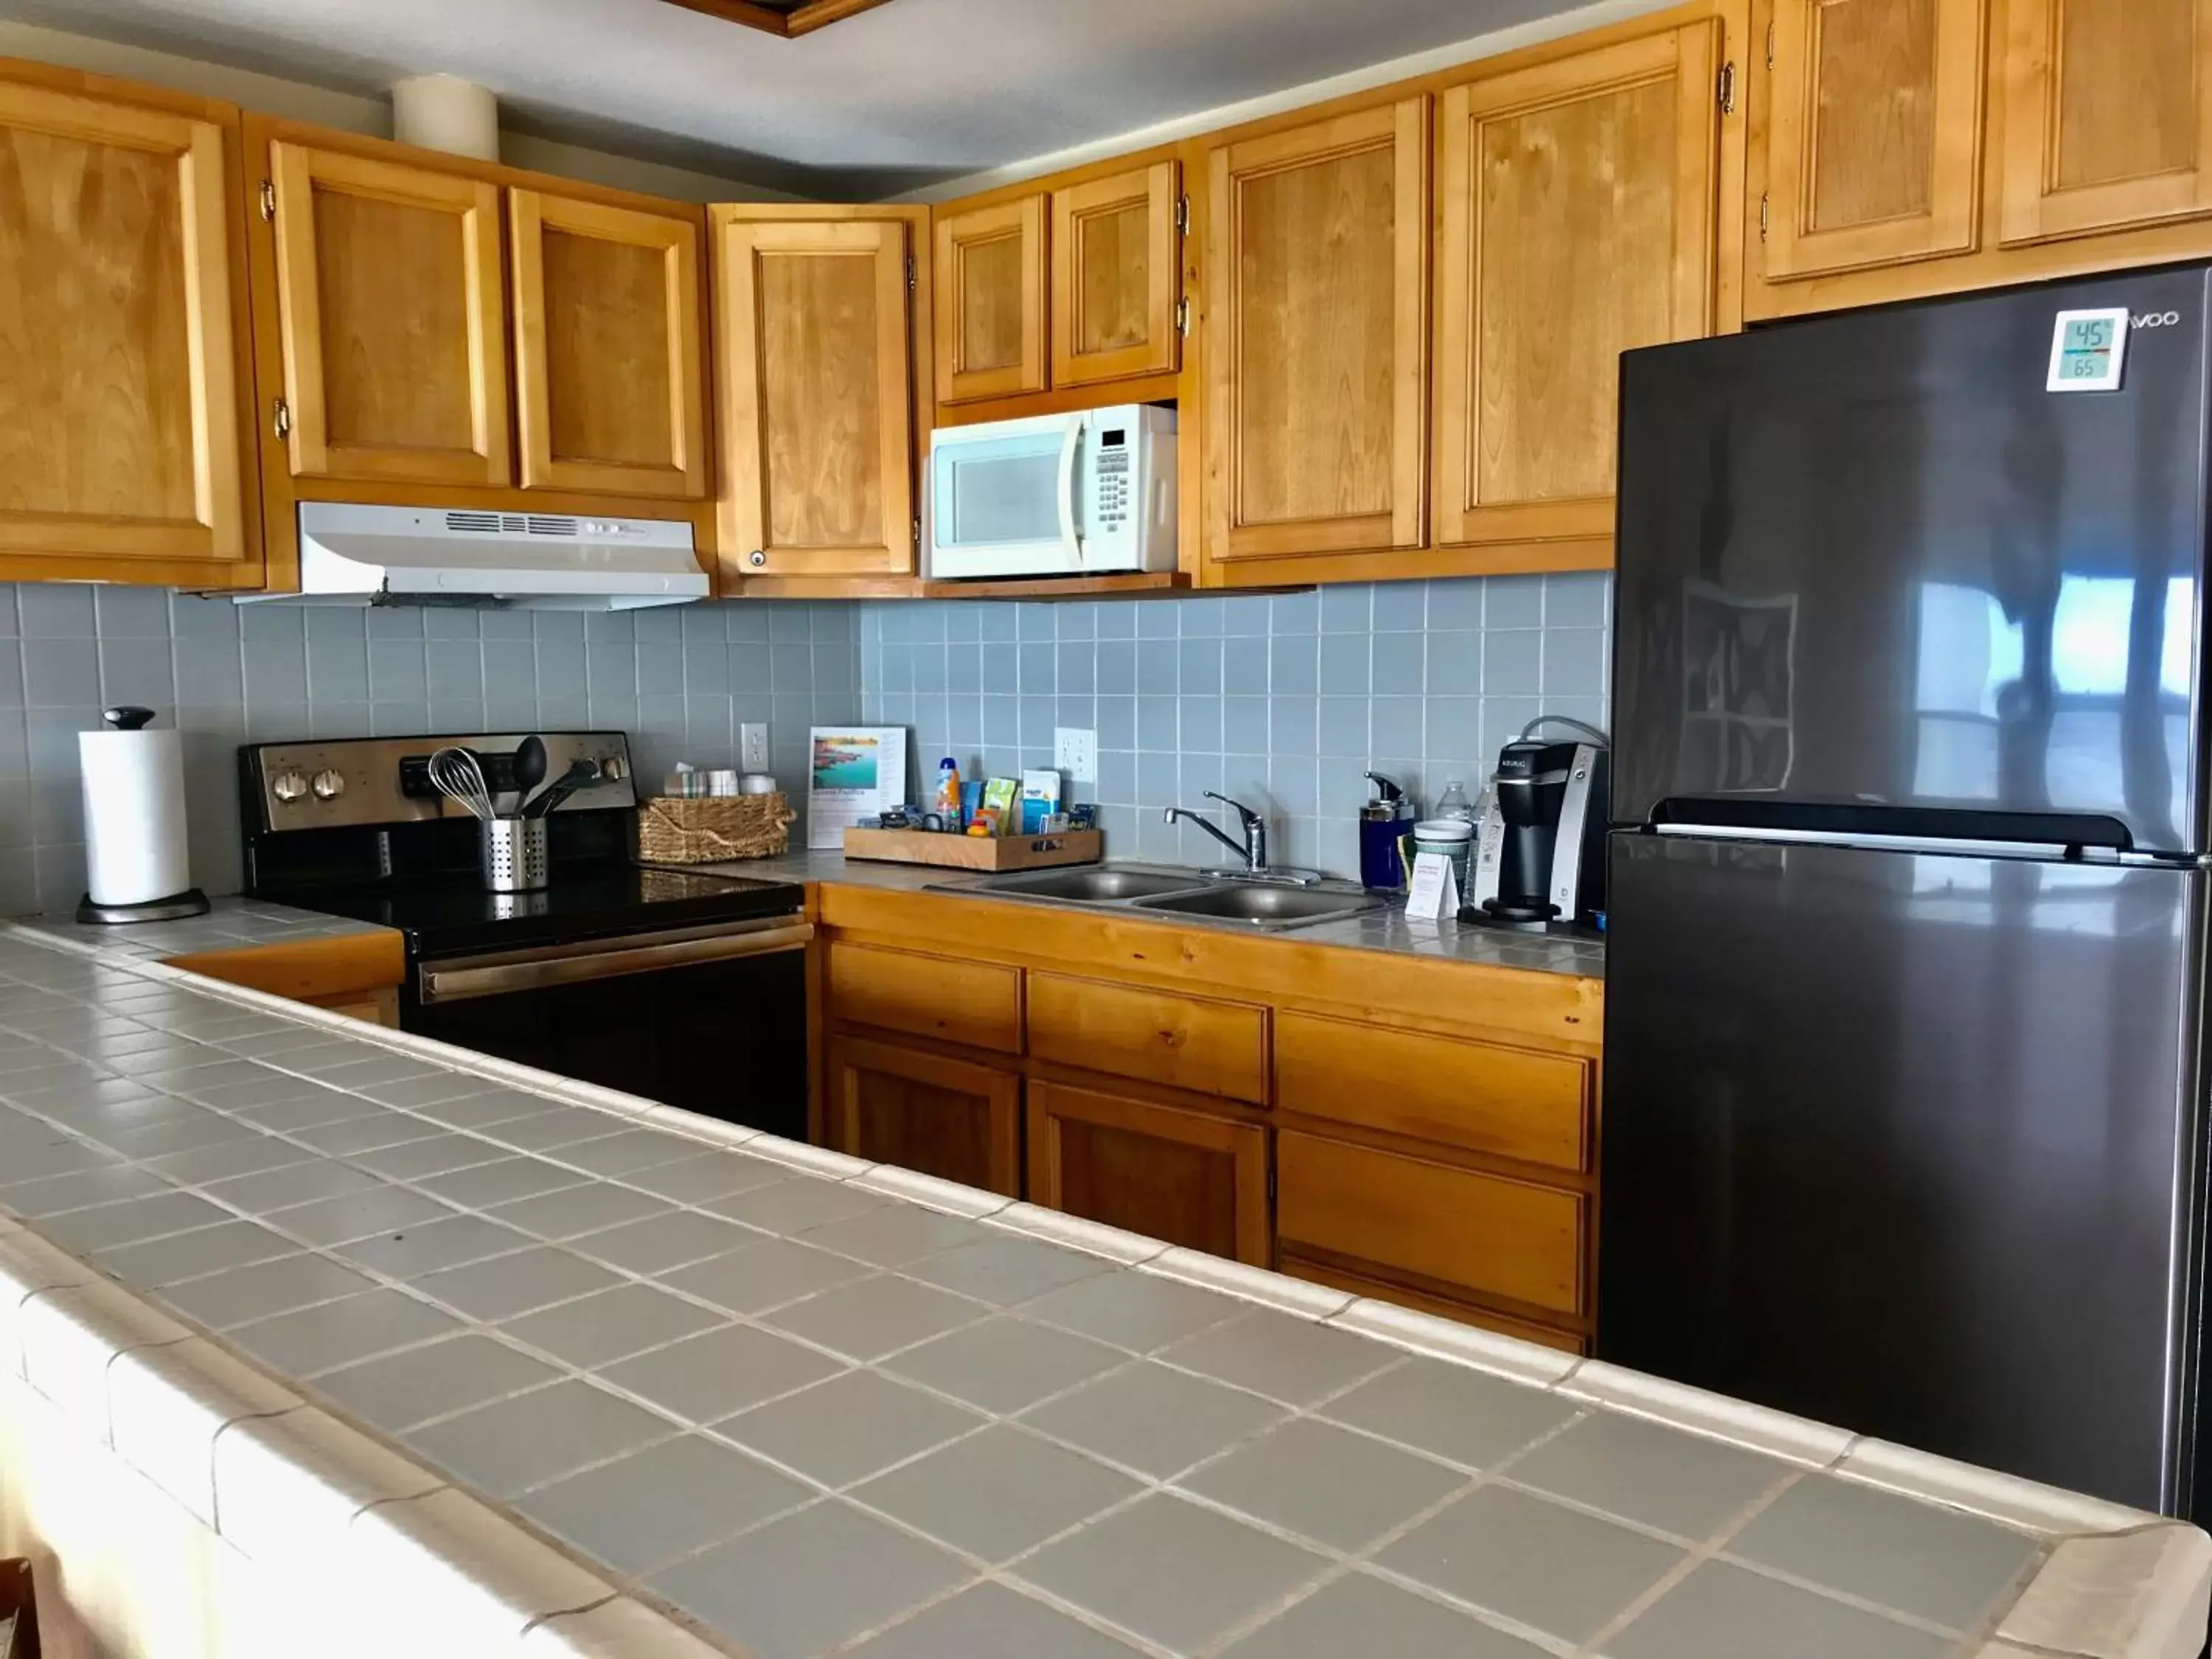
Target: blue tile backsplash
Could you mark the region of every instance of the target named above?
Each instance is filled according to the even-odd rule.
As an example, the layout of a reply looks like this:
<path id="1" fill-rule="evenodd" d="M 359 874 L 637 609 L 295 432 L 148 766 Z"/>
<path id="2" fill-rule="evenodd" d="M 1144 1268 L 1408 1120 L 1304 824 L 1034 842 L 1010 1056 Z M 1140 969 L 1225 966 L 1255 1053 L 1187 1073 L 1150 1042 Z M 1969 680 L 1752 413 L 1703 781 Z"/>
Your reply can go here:
<path id="1" fill-rule="evenodd" d="M 433 732 L 600 726 L 631 732 L 641 775 L 653 779 L 682 757 L 706 766 L 736 764 L 736 722 L 769 721 L 775 767 L 802 806 L 808 726 L 859 717 L 858 610 L 848 604 L 713 605 L 611 615 L 550 611 L 237 605 L 152 589 L 69 584 L 0 585 L 0 915 L 75 905 L 84 880 L 76 732 L 97 726 L 101 707 L 140 702 L 185 731 L 192 877 L 210 891 L 234 891 L 239 883 L 234 750 L 241 742 Z"/>
<path id="2" fill-rule="evenodd" d="M 912 727 L 916 789 L 948 753 L 972 776 L 1052 766 L 1056 726 L 1095 730 L 1099 750 L 1097 783 L 1072 786 L 1073 799 L 1097 801 L 1114 855 L 1212 863 L 1219 848 L 1199 830 L 1163 823 L 1166 805 L 1207 806 L 1201 792 L 1219 789 L 1269 813 L 1276 860 L 1357 874 L 1356 811 L 1370 792 L 1361 774 L 1370 768 L 1398 778 L 1427 808 L 1454 778 L 1476 793 L 1500 746 L 1540 713 L 1604 723 L 1609 693 L 1609 578 L 1593 574 L 1350 586 L 1277 596 L 1199 596 L 1114 603 L 870 602 L 860 607 L 860 698 L 864 720 Z"/>
<path id="3" fill-rule="evenodd" d="M 1608 580 L 1599 574 L 1354 586 L 1277 596 L 1203 596 L 1118 603 L 897 602 L 710 605 L 608 616 L 555 611 L 239 605 L 148 588 L 0 583 L 0 915 L 74 905 L 84 882 L 76 737 L 115 702 L 142 702 L 185 731 L 193 879 L 215 892 L 239 884 L 234 749 L 243 741 L 453 731 L 600 726 L 629 730 L 647 779 L 681 760 L 733 766 L 738 722 L 770 724 L 773 767 L 803 809 L 807 727 L 854 719 L 912 727 L 916 790 L 948 752 L 973 776 L 1051 766 L 1057 726 L 1097 732 L 1099 778 L 1072 793 L 1098 803 L 1115 854 L 1210 862 L 1217 848 L 1198 831 L 1164 824 L 1161 810 L 1220 788 L 1269 812 L 1278 861 L 1356 872 L 1355 817 L 1370 765 L 1398 777 L 1427 805 L 1455 776 L 1474 787 L 1504 741 L 1540 712 L 1602 721 L 1607 705 Z"/>

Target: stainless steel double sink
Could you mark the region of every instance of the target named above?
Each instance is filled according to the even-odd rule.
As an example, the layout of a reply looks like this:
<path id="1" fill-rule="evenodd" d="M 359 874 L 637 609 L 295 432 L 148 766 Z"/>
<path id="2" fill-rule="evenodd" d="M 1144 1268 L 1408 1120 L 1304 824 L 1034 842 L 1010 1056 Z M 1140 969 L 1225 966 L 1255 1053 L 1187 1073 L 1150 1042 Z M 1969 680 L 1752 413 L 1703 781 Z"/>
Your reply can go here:
<path id="1" fill-rule="evenodd" d="M 1217 876 L 1190 868 L 1108 865 L 1036 871 L 969 882 L 935 884 L 928 890 L 1139 914 L 1158 919 L 1175 918 L 1241 925 L 1261 931 L 1278 932 L 1352 918 L 1389 902 L 1349 883 L 1298 883 Z"/>

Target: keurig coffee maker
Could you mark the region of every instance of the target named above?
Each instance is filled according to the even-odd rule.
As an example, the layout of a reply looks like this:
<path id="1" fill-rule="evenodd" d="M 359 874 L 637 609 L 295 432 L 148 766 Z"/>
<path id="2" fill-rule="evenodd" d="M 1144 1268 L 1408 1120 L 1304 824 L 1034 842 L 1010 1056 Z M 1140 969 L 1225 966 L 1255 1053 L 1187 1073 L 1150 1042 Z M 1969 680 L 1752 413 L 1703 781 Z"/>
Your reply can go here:
<path id="1" fill-rule="evenodd" d="M 1589 922 L 1603 906 L 1604 842 L 1609 812 L 1609 749 L 1597 741 L 1550 741 L 1526 736 L 1504 745 L 1492 786 L 1492 804 L 1479 826 L 1468 900 L 1459 914 L 1464 921 L 1541 929 L 1554 922 Z"/>

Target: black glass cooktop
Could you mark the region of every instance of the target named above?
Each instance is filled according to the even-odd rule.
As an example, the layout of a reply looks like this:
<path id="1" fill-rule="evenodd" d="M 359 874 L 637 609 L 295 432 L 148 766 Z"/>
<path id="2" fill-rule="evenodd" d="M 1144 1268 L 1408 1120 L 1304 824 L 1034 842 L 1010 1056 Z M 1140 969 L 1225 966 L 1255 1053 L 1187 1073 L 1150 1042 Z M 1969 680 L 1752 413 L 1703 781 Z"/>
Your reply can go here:
<path id="1" fill-rule="evenodd" d="M 655 929 L 672 929 L 797 912 L 803 906 L 803 889 L 794 884 L 611 864 L 556 869 L 550 887 L 537 893 L 500 895 L 486 892 L 475 874 L 441 876 L 403 882 L 266 891 L 261 896 L 298 908 L 399 929 L 405 934 L 410 957 L 572 943 Z"/>

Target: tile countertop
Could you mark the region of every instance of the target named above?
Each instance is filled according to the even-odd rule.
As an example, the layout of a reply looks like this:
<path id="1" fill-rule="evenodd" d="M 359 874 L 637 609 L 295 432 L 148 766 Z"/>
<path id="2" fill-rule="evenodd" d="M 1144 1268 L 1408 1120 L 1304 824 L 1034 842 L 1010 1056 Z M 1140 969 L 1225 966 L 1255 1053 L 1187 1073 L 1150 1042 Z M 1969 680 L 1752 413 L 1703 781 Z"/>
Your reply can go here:
<path id="1" fill-rule="evenodd" d="M 214 897 L 208 915 L 173 921 L 108 926 L 80 923 L 67 912 L 21 918 L 21 925 L 97 951 L 106 957 L 158 961 L 174 957 L 287 944 L 309 938 L 343 937 L 378 930 L 377 926 L 236 896 Z"/>
<path id="2" fill-rule="evenodd" d="M 1400 905 L 1346 921 L 1263 935 L 1306 944 L 1431 957 L 1481 965 L 1510 967 L 1602 979 L 1605 945 L 1599 938 L 1572 939 L 1519 933 L 1446 921 L 1419 921 L 1407 919 Z M 937 886 L 975 886 L 990 878 L 976 872 L 847 859 L 841 852 L 794 850 L 777 858 L 692 866 L 710 873 L 866 886 L 911 892 Z M 1177 926 L 1239 927 L 1241 924 L 1115 910 L 1116 919 L 1156 921 Z"/>
<path id="3" fill-rule="evenodd" d="M 1300 1659 L 1610 1656 L 1612 1659 L 2191 1657 L 2204 1636 L 2212 1539 L 2178 1525 L 899 1171 L 737 1129 L 143 962 L 0 928 L 0 1364 L 259 1566 L 352 1601 L 403 1607 L 434 1593 L 447 1648 L 477 1656 L 917 1659 Z"/>

